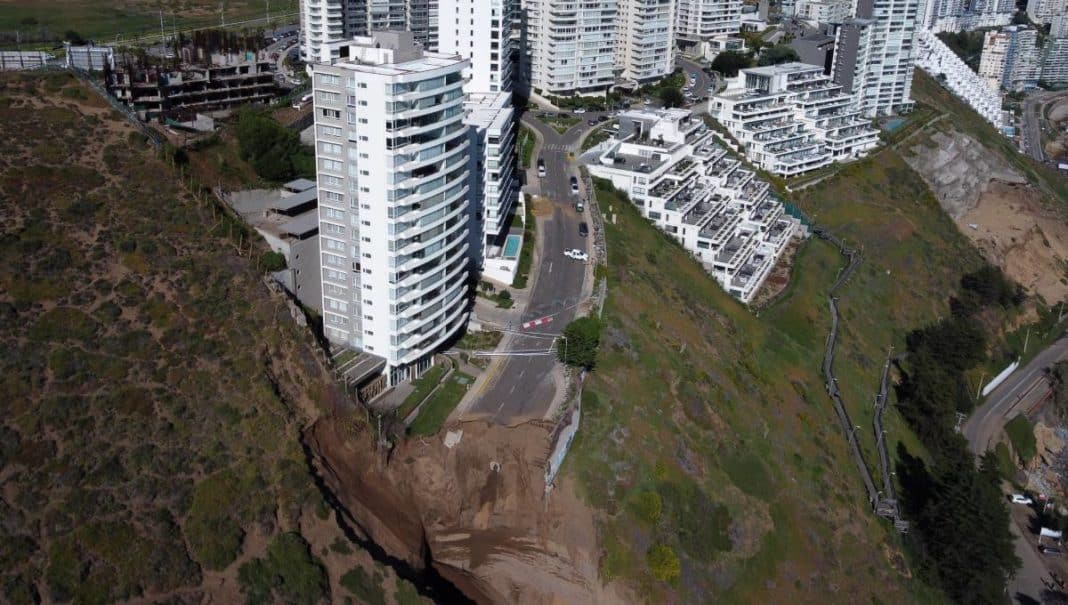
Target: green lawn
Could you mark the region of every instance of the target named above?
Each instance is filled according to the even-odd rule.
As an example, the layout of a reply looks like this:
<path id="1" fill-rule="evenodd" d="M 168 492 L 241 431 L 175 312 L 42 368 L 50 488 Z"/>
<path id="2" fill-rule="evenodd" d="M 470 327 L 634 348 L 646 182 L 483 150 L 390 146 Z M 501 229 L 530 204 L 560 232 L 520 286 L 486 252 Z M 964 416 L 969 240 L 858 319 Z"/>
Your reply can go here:
<path id="1" fill-rule="evenodd" d="M 128 38 L 160 32 L 160 3 L 154 0 L 131 0 L 121 3 L 110 2 L 103 0 L 7 0 L 0 9 L 0 32 L 13 34 L 19 31 L 23 41 L 30 43 L 60 40 L 67 31 L 73 30 L 85 38 L 94 39 L 101 43 L 113 43 L 118 33 Z M 220 3 L 216 0 L 187 0 L 179 5 L 172 3 L 162 3 L 165 28 L 215 27 L 220 24 Z M 225 21 L 229 23 L 266 16 L 267 0 L 228 0 L 226 4 Z M 298 0 L 274 0 L 269 3 L 272 17 L 298 11 Z M 295 22 L 294 16 L 285 22 Z"/>
<path id="2" fill-rule="evenodd" d="M 414 390 L 405 399 L 401 405 L 397 409 L 398 418 L 405 418 L 439 383 L 445 371 L 444 367 L 440 365 L 435 365 L 428 370 L 419 378 L 413 381 Z"/>
<path id="3" fill-rule="evenodd" d="M 524 228 L 523 239 L 515 277 L 513 278 L 512 287 L 519 289 L 526 288 L 533 261 L 533 255 L 535 246 L 536 228 L 536 222 L 533 215 L 532 200 L 529 196 L 525 195 L 524 208 Z"/>
<path id="4" fill-rule="evenodd" d="M 558 114 L 554 117 L 548 118 L 541 120 L 545 123 L 561 134 L 565 133 L 573 126 L 581 122 L 580 118 L 572 115 L 564 114 Z"/>
<path id="5" fill-rule="evenodd" d="M 446 419 L 463 397 L 474 381 L 473 377 L 462 372 L 456 371 L 447 379 L 439 390 L 427 401 L 409 428 L 409 434 L 423 436 L 433 435 L 440 430 Z"/>
<path id="6" fill-rule="evenodd" d="M 616 121 L 610 121 L 604 123 L 587 136 L 581 147 L 581 151 L 586 151 L 603 142 L 611 138 L 615 132 L 610 127 Z"/>

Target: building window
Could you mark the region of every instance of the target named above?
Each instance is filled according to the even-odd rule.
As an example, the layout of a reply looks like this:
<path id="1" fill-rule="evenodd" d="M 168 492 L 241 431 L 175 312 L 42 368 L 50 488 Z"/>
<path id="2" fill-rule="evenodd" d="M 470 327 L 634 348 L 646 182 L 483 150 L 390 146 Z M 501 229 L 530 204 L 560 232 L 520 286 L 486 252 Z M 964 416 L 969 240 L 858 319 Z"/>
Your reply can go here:
<path id="1" fill-rule="evenodd" d="M 323 108 L 321 110 L 321 115 L 325 118 L 336 119 L 340 119 L 342 113 L 338 110 Z"/>
<path id="2" fill-rule="evenodd" d="M 332 74 L 321 73 L 317 74 L 320 82 L 322 84 L 334 85 L 338 86 L 341 84 L 341 80 L 340 76 Z"/>
<path id="3" fill-rule="evenodd" d="M 342 137 L 342 130 L 340 127 L 336 127 L 324 125 L 320 125 L 320 134 L 324 136 L 337 137 Z"/>
<path id="4" fill-rule="evenodd" d="M 320 158 L 320 167 L 325 170 L 337 171 L 338 172 L 342 171 L 344 167 L 342 161 L 333 160 L 325 158 Z"/>

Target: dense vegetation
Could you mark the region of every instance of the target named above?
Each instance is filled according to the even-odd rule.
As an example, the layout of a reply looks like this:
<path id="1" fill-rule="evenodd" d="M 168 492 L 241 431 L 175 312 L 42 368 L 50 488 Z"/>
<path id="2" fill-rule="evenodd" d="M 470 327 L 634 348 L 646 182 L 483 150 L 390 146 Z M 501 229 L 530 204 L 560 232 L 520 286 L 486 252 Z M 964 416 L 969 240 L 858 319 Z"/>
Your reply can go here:
<path id="1" fill-rule="evenodd" d="M 297 329 L 283 301 L 267 293 L 251 260 L 234 252 L 249 234 L 214 210 L 210 197 L 191 193 L 181 186 L 174 170 L 156 157 L 151 147 L 96 97 L 64 95 L 63 90 L 87 91 L 67 74 L 7 75 L 0 79 L 0 136 L 9 143 L 0 161 L 0 257 L 7 270 L 0 272 L 0 436 L 0 599 L 6 603 L 62 602 L 103 603 L 139 598 L 154 602 L 229 601 L 243 587 L 247 601 L 321 601 L 331 593 L 307 544 L 321 553 L 332 539 L 345 540 L 310 477 L 296 436 L 318 402 L 343 405 L 343 396 L 312 354 L 310 335 Z M 367 554 L 351 548 L 349 555 L 323 552 L 322 559 L 350 567 Z M 315 534 L 289 533 L 316 526 Z"/>
<path id="2" fill-rule="evenodd" d="M 977 30 L 975 31 L 947 32 L 937 33 L 938 38 L 959 57 L 974 70 L 978 69 L 984 44 L 985 30 Z"/>
<path id="3" fill-rule="evenodd" d="M 711 68 L 726 77 L 736 77 L 740 69 L 751 67 L 753 62 L 747 53 L 736 51 L 726 51 L 717 55 L 711 64 Z"/>
<path id="4" fill-rule="evenodd" d="M 239 144 L 241 158 L 249 162 L 260 177 L 273 182 L 282 182 L 298 177 L 310 177 L 314 176 L 315 158 L 314 151 L 301 144 L 298 133 L 283 126 L 264 112 L 252 109 L 244 109 L 239 112 L 235 131 Z"/>
<path id="5" fill-rule="evenodd" d="M 905 512 L 915 529 L 910 542 L 924 575 L 959 603 L 1001 603 L 1007 580 L 1019 564 L 1015 555 L 1008 514 L 1000 488 L 1002 473 L 995 453 L 986 453 L 978 471 L 962 437 L 954 429 L 957 413 L 969 413 L 975 402 L 963 373 L 986 359 L 987 337 L 977 315 L 987 307 L 1010 308 L 1022 302 L 1021 290 L 995 268 L 988 266 L 962 276 L 960 293 L 951 302 L 952 314 L 932 325 L 912 331 L 907 338 L 908 356 L 902 363 L 905 369 L 897 393 L 900 410 L 932 457 L 928 465 L 899 445 L 898 470 Z M 1017 451 L 1023 457 L 1034 452 Z"/>
<path id="6" fill-rule="evenodd" d="M 580 367 L 588 370 L 594 368 L 596 364 L 597 351 L 600 341 L 601 325 L 597 318 L 591 317 L 583 317 L 572 321 L 562 330 L 563 342 L 558 348 L 558 354 L 560 361 L 568 365 Z"/>

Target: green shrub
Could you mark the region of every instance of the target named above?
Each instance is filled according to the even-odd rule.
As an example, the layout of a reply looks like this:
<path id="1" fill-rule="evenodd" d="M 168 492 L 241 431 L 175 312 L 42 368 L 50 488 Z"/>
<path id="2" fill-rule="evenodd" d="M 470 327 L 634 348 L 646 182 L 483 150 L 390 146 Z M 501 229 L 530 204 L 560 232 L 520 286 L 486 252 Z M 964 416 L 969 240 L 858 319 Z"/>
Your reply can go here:
<path id="1" fill-rule="evenodd" d="M 377 574 L 370 576 L 362 567 L 355 567 L 343 575 L 340 580 L 341 585 L 345 588 L 355 597 L 367 605 L 386 605 L 385 594 L 381 584 L 383 579 Z"/>
<path id="2" fill-rule="evenodd" d="M 417 590 L 413 584 L 405 580 L 398 578 L 396 581 L 396 590 L 394 594 L 394 600 L 397 605 L 421 605 L 422 601 Z"/>
<path id="3" fill-rule="evenodd" d="M 301 144 L 298 134 L 278 123 L 267 114 L 256 110 L 247 109 L 239 112 L 236 131 L 241 157 L 249 162 L 258 175 L 270 181 L 280 182 L 300 176 L 311 176 L 314 172 L 314 152 Z"/>
<path id="4" fill-rule="evenodd" d="M 579 367 L 589 370 L 593 368 L 596 364 L 597 353 L 600 342 L 601 323 L 594 317 L 582 317 L 571 322 L 564 328 L 562 341 L 558 346 L 558 354 L 560 361 L 568 365 Z"/>
<path id="5" fill-rule="evenodd" d="M 670 546 L 663 544 L 655 544 L 647 552 L 646 557 L 647 563 L 654 577 L 661 581 L 674 584 L 678 581 L 681 575 L 681 568 L 679 560 L 675 552 Z"/>
<path id="6" fill-rule="evenodd" d="M 660 518 L 663 504 L 660 495 L 654 491 L 643 491 L 636 496 L 633 503 L 633 509 L 636 515 L 641 519 L 653 524 Z"/>
<path id="7" fill-rule="evenodd" d="M 312 605 L 323 600 L 329 590 L 325 571 L 319 561 L 311 553 L 308 543 L 297 533 L 288 532 L 276 536 L 269 545 L 266 558 L 256 558 L 242 565 L 238 572 L 241 589 L 250 605 L 272 602 L 282 602 L 300 605 Z"/>
<path id="8" fill-rule="evenodd" d="M 1011 419 L 1005 426 L 1005 430 L 1012 445 L 1013 449 L 1021 461 L 1025 464 L 1031 461 L 1037 453 L 1037 446 L 1033 426 L 1024 415 L 1018 415 Z"/>
<path id="9" fill-rule="evenodd" d="M 282 253 L 271 250 L 273 251 L 265 251 L 260 258 L 260 265 L 263 267 L 265 271 L 272 272 L 279 271 L 286 268 L 287 265 L 285 257 Z"/>

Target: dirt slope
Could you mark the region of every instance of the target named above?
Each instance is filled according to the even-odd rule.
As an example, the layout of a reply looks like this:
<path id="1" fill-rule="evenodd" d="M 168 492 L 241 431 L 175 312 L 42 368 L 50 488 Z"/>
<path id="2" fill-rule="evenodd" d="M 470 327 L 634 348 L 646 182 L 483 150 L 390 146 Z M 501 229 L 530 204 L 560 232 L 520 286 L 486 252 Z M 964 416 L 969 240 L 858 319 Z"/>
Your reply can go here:
<path id="1" fill-rule="evenodd" d="M 429 565 L 478 603 L 628 603 L 611 589 L 603 588 L 597 576 L 597 542 L 591 512 L 575 498 L 570 482 L 558 487 L 546 503 L 542 465 L 549 429 L 532 423 L 511 429 L 472 422 L 452 427 L 464 433 L 459 443 L 448 449 L 440 437 L 407 441 L 398 447 L 386 465 L 373 453 L 369 436 L 347 432 L 343 420 L 323 418 L 311 429 L 308 439 L 323 477 L 351 513 L 353 522 L 374 542 L 414 565 Z"/>

